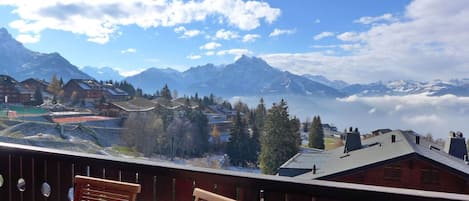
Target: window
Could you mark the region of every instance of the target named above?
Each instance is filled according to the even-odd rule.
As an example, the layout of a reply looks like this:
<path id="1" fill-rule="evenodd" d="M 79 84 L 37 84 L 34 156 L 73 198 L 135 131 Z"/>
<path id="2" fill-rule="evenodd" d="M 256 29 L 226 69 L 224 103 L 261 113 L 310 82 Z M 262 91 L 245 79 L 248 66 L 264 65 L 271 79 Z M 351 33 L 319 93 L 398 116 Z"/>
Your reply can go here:
<path id="1" fill-rule="evenodd" d="M 437 169 L 431 168 L 425 168 L 421 170 L 421 183 L 424 184 L 439 185 L 440 183 L 440 179 L 439 172 Z"/>
<path id="2" fill-rule="evenodd" d="M 401 177 L 401 166 L 399 165 L 389 165 L 384 167 L 384 179 L 387 180 L 400 181 Z"/>

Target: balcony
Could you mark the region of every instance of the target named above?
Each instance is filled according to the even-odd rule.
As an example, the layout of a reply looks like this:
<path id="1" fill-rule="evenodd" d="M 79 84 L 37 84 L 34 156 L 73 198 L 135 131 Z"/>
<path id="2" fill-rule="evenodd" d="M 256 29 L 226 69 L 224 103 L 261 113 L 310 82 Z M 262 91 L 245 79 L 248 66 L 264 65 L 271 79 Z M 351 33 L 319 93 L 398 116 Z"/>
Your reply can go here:
<path id="1" fill-rule="evenodd" d="M 94 177 L 118 180 L 140 184 L 142 188 L 137 200 L 148 201 L 184 201 L 193 200 L 192 191 L 196 187 L 210 191 L 239 200 L 290 201 L 313 200 L 317 201 L 362 200 L 469 200 L 469 195 L 456 194 L 404 189 L 373 186 L 315 180 L 303 181 L 287 177 L 254 174 L 210 169 L 176 165 L 168 163 L 120 158 L 80 153 L 5 143 L 0 143 L 0 201 L 33 201 L 46 200 L 51 201 L 68 200 L 68 195 L 75 175 L 86 175 Z M 40 189 L 45 182 L 51 189 L 49 197 L 45 197 Z"/>

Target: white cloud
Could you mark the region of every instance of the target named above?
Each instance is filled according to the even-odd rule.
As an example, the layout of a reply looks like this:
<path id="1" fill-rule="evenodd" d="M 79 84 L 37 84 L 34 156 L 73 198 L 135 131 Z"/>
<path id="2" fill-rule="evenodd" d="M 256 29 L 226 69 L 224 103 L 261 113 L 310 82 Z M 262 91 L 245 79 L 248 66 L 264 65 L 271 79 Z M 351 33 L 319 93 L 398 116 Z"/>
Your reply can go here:
<path id="1" fill-rule="evenodd" d="M 177 27 L 173 30 L 177 33 L 181 33 L 184 34 L 180 37 L 183 38 L 191 38 L 196 36 L 202 33 L 201 31 L 196 29 L 190 30 L 186 29 L 184 26 L 181 26 Z"/>
<path id="2" fill-rule="evenodd" d="M 348 41 L 346 42 L 352 41 L 356 41 L 360 40 L 360 35 L 358 33 L 354 32 L 345 32 L 337 36 L 337 38 L 343 41 Z"/>
<path id="3" fill-rule="evenodd" d="M 209 51 L 204 54 L 207 56 L 211 56 L 215 55 L 215 52 L 213 51 Z"/>
<path id="4" fill-rule="evenodd" d="M 16 29 L 23 34 L 39 34 L 46 29 L 59 30 L 87 36 L 89 41 L 102 44 L 108 42 L 112 36 L 116 35 L 121 26 L 135 25 L 143 28 L 158 27 L 171 27 L 179 25 L 205 21 L 208 18 L 222 19 L 221 21 L 238 28 L 242 30 L 252 30 L 260 26 L 261 21 L 271 24 L 280 16 L 281 12 L 279 8 L 272 8 L 267 2 L 235 0 L 211 0 L 191 1 L 139 0 L 131 1 L 111 0 L 107 1 L 77 0 L 61 1 L 63 0 L 38 1 L 17 0 L 13 1 L 1 1 L 0 5 L 8 5 L 13 7 L 15 13 L 21 18 L 10 23 L 11 27 Z"/>
<path id="5" fill-rule="evenodd" d="M 192 55 L 192 54 L 188 56 L 185 58 L 192 60 L 196 60 L 201 58 L 203 56 L 199 55 Z"/>
<path id="6" fill-rule="evenodd" d="M 259 34 L 247 34 L 243 37 L 242 41 L 246 43 L 247 42 L 253 42 L 262 36 L 258 35 Z"/>
<path id="7" fill-rule="evenodd" d="M 139 69 L 127 70 L 119 68 L 115 70 L 119 70 L 118 71 L 121 76 L 127 77 L 131 76 L 136 75 L 146 70 L 147 69 Z"/>
<path id="8" fill-rule="evenodd" d="M 469 28 L 469 4 L 464 0 L 445 1 L 433 0 L 414 0 L 406 8 L 405 12 L 395 21 L 387 23 L 373 23 L 362 31 L 350 30 L 340 34 L 336 38 L 348 43 L 361 44 L 346 54 L 339 54 L 329 55 L 316 51 L 301 53 L 290 52 L 260 55 L 272 65 L 298 74 L 313 73 L 321 74 L 331 79 L 339 79 L 353 83 L 373 82 L 379 80 L 409 79 L 424 80 L 462 78 L 469 77 Z M 342 46 L 343 49 L 351 46 Z"/>
<path id="9" fill-rule="evenodd" d="M 136 49 L 132 48 L 127 48 L 129 49 L 121 50 L 121 54 L 131 53 L 135 53 L 138 51 Z"/>
<path id="10" fill-rule="evenodd" d="M 215 35 L 215 39 L 219 39 L 228 40 L 239 38 L 239 36 L 237 32 L 227 30 L 223 29 L 221 29 L 217 31 Z"/>
<path id="11" fill-rule="evenodd" d="M 222 46 L 220 43 L 212 42 L 208 42 L 210 43 L 207 43 L 201 46 L 200 47 L 201 50 L 212 50 Z"/>
<path id="12" fill-rule="evenodd" d="M 27 43 L 35 43 L 39 42 L 40 38 L 40 35 L 36 34 L 37 35 L 21 34 L 16 37 L 16 40 L 24 44 Z"/>
<path id="13" fill-rule="evenodd" d="M 322 32 L 318 34 L 313 37 L 314 40 L 320 40 L 324 38 L 333 36 L 336 35 L 332 32 Z"/>
<path id="14" fill-rule="evenodd" d="M 397 21 L 397 20 L 392 14 L 388 13 L 387 13 L 380 16 L 374 17 L 367 16 L 359 18 L 359 19 L 354 21 L 355 23 L 368 24 L 372 24 L 378 22 L 390 22 Z"/>
<path id="15" fill-rule="evenodd" d="M 422 115 L 406 116 L 402 117 L 402 119 L 403 121 L 408 123 L 409 124 L 424 126 L 430 124 L 442 124 L 440 123 L 444 120 L 435 114 L 424 114 Z"/>
<path id="16" fill-rule="evenodd" d="M 234 49 L 222 50 L 217 52 L 216 55 L 221 56 L 227 55 L 231 55 L 235 56 L 234 59 L 235 61 L 243 55 L 249 55 L 253 54 L 253 52 L 247 49 L 236 49 L 236 48 Z"/>
<path id="17" fill-rule="evenodd" d="M 287 35 L 295 33 L 297 31 L 294 29 L 279 29 L 275 28 L 269 35 L 269 37 L 273 37 L 283 35 Z"/>
<path id="18" fill-rule="evenodd" d="M 319 24 L 321 22 L 320 19 L 315 19 L 314 23 Z"/>
<path id="19" fill-rule="evenodd" d="M 368 113 L 368 114 L 372 114 L 376 113 L 376 108 L 373 108 L 369 110 Z"/>
<path id="20" fill-rule="evenodd" d="M 354 44 L 345 44 L 338 46 L 344 50 L 349 51 L 356 49 L 358 49 L 362 46 L 360 44 L 356 43 Z"/>

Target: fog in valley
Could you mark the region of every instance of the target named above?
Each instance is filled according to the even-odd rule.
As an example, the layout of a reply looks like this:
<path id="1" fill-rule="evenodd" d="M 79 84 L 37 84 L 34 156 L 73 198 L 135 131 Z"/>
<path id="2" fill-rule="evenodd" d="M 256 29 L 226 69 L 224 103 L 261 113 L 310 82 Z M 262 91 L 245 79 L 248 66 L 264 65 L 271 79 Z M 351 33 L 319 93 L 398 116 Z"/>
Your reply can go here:
<path id="1" fill-rule="evenodd" d="M 460 131 L 464 133 L 469 132 L 469 97 L 459 97 L 451 95 L 437 96 L 430 96 L 426 94 L 420 94 L 416 95 L 398 96 L 366 97 L 351 96 L 344 98 L 331 99 L 313 98 L 315 97 L 289 95 L 283 96 L 264 96 L 266 107 L 270 108 L 273 102 L 279 102 L 283 97 L 287 102 L 289 107 L 290 115 L 296 115 L 303 122 L 308 118 L 310 121 L 314 115 L 320 115 L 323 123 L 327 123 L 335 125 L 341 131 L 351 126 L 359 128 L 362 134 L 368 133 L 376 129 L 385 128 L 406 130 L 411 129 L 423 135 L 431 134 L 436 138 L 441 138 L 446 139 L 449 131 Z M 253 108 L 259 103 L 260 97 L 243 97 L 237 96 L 230 99 L 231 103 L 240 100 L 246 103 Z"/>

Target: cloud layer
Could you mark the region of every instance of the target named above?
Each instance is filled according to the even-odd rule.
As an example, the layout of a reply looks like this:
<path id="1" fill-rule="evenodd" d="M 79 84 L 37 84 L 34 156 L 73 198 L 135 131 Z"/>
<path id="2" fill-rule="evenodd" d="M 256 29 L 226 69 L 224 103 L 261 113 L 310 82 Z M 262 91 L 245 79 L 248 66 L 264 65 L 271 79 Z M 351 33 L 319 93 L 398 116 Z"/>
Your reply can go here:
<path id="1" fill-rule="evenodd" d="M 0 1 L 0 5 L 7 5 L 15 7 L 14 12 L 21 18 L 10 23 L 11 27 L 16 29 L 24 35 L 29 34 L 29 38 L 23 36 L 25 42 L 36 42 L 40 39 L 31 40 L 32 36 L 36 36 L 46 29 L 60 30 L 87 36 L 89 41 L 103 44 L 108 42 L 112 36 L 116 33 L 120 26 L 131 25 L 136 25 L 143 28 L 156 27 L 170 27 L 198 21 L 203 21 L 210 17 L 218 17 L 229 24 L 242 30 L 251 30 L 260 26 L 261 22 L 272 23 L 280 16 L 281 11 L 277 8 L 272 8 L 268 3 L 264 2 L 236 0 L 214 0 L 192 1 L 185 2 L 177 0 L 173 1 L 157 0 L 141 0 L 129 1 L 111 0 L 107 1 L 79 0 L 73 0 L 63 1 L 59 0 L 39 1 L 15 0 Z"/>
<path id="2" fill-rule="evenodd" d="M 469 77 L 469 28 L 469 4 L 464 0 L 445 1 L 433 0 L 414 0 L 406 8 L 405 13 L 397 17 L 391 14 L 385 14 L 375 17 L 363 17 L 354 21 L 363 24 L 365 31 L 350 30 L 337 34 L 337 44 L 327 44 L 335 47 L 326 53 L 322 50 L 303 53 L 283 53 L 260 55 L 274 66 L 300 74 L 309 73 L 321 74 L 333 79 L 340 79 L 350 82 L 370 82 L 378 80 L 408 79 L 429 80 L 438 78 L 445 79 Z"/>

